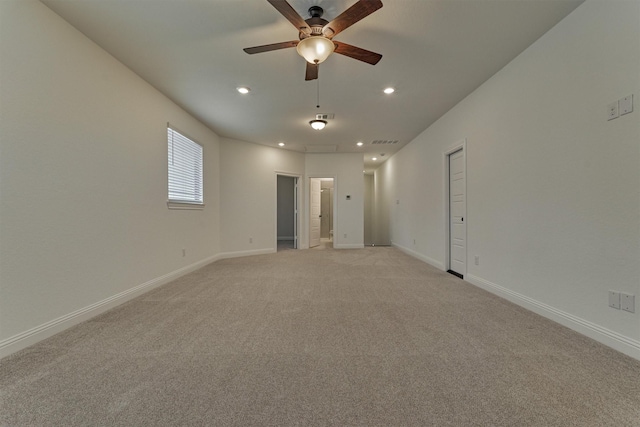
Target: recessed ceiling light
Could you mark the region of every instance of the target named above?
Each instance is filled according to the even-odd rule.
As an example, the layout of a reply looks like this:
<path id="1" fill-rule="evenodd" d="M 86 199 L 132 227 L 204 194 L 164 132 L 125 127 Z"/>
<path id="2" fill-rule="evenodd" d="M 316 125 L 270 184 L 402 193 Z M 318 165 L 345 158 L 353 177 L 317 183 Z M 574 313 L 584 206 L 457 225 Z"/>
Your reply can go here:
<path id="1" fill-rule="evenodd" d="M 359 143 L 358 141 L 356 145 L 359 146 L 363 146 L 363 142 L 360 141 Z"/>
<path id="2" fill-rule="evenodd" d="M 280 142 L 277 144 L 281 147 L 285 146 L 285 143 L 281 142 Z"/>
<path id="3" fill-rule="evenodd" d="M 389 88 L 385 88 L 383 92 L 386 94 L 391 94 L 395 92 L 395 89 L 392 87 L 387 87 Z"/>
<path id="4" fill-rule="evenodd" d="M 377 157 L 373 157 L 372 160 L 375 161 L 377 160 Z"/>
<path id="5" fill-rule="evenodd" d="M 248 94 L 250 92 L 250 88 L 246 87 L 238 87 L 237 90 L 239 93 L 244 94 Z"/>

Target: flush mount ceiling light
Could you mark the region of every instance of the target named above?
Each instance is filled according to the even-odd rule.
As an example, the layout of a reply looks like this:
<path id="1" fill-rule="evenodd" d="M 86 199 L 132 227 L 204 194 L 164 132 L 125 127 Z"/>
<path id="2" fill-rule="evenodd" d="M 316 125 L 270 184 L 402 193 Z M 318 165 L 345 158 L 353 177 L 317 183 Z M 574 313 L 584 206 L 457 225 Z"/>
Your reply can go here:
<path id="1" fill-rule="evenodd" d="M 242 86 L 243 87 L 237 87 L 237 91 L 242 94 L 248 94 L 250 92 L 250 88 Z"/>
<path id="2" fill-rule="evenodd" d="M 377 160 L 377 157 L 373 157 L 372 160 L 375 161 Z"/>
<path id="3" fill-rule="evenodd" d="M 327 38 L 322 36 L 311 36 L 302 40 L 297 44 L 296 49 L 299 55 L 303 57 L 308 62 L 312 64 L 319 64 L 326 60 L 336 47 L 333 42 Z"/>
<path id="4" fill-rule="evenodd" d="M 280 142 L 279 141 L 278 146 L 282 147 L 285 146 L 285 143 L 283 142 Z"/>
<path id="5" fill-rule="evenodd" d="M 356 145 L 360 147 L 363 146 L 363 142 L 360 141 L 359 143 L 358 141 Z"/>
<path id="6" fill-rule="evenodd" d="M 386 94 L 391 94 L 395 92 L 395 89 L 391 87 L 388 87 L 383 90 L 383 92 Z"/>
<path id="7" fill-rule="evenodd" d="M 327 124 L 327 120 L 315 119 L 313 121 L 312 119 L 309 123 L 314 130 L 320 130 L 324 129 Z"/>

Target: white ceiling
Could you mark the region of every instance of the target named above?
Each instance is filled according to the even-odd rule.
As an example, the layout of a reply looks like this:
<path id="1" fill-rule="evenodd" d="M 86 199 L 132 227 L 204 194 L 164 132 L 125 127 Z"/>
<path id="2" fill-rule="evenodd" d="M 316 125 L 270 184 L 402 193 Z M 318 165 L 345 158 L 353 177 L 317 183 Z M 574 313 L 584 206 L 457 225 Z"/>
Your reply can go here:
<path id="1" fill-rule="evenodd" d="M 265 0 L 41 0 L 49 7 L 135 72 L 221 136 L 277 147 L 278 142 L 285 142 L 285 149 L 304 151 L 307 146 L 336 145 L 338 152 L 362 152 L 368 171 L 410 141 L 519 54 L 580 4 L 584 0 L 383 0 L 384 7 L 338 35 L 334 39 L 383 54 L 382 60 L 375 67 L 335 53 L 320 65 L 319 79 L 320 109 L 316 108 L 317 82 L 304 80 L 305 62 L 292 48 L 248 56 L 242 48 L 297 39 L 297 30 Z M 289 0 L 290 5 L 306 20 L 309 6 L 320 5 L 329 21 L 353 4 L 356 0 Z M 308 123 L 318 112 L 336 114 L 323 131 L 313 131 Z M 241 96 L 235 89 L 244 84 L 252 89 L 249 95 Z M 372 145 L 373 140 L 398 140 L 397 144 Z M 391 96 L 381 92 L 388 85 L 397 89 Z M 357 140 L 365 143 L 361 148 L 356 146 Z M 370 159 L 377 154 L 377 163 Z"/>

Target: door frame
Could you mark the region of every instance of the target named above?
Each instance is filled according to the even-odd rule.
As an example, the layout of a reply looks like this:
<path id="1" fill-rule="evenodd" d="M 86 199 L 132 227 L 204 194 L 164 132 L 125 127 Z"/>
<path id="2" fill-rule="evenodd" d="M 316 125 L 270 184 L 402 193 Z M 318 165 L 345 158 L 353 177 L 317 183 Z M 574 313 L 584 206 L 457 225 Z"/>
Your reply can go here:
<path id="1" fill-rule="evenodd" d="M 307 211 L 307 219 L 309 223 L 308 236 L 308 242 L 309 248 L 320 246 L 322 239 L 321 233 L 322 217 L 322 178 L 310 178 L 309 181 L 308 191 L 309 197 L 309 208 Z M 312 234 L 318 238 L 314 240 L 314 246 L 311 246 L 311 238 Z M 312 229 L 317 222 L 317 234 L 312 233 Z M 315 205 L 311 205 L 313 199 Z M 317 207 L 317 217 L 315 214 Z"/>
<path id="2" fill-rule="evenodd" d="M 305 221 L 304 229 L 306 233 L 304 245 L 303 249 L 309 249 L 310 226 L 311 226 L 309 217 L 310 209 L 310 191 L 311 179 L 333 178 L 333 198 L 333 232 L 334 230 L 333 239 L 334 248 L 339 239 L 338 226 L 338 179 L 336 174 L 314 174 L 306 176 L 304 185 L 307 190 L 304 197 L 306 214 L 304 215 Z"/>
<path id="3" fill-rule="evenodd" d="M 294 249 L 300 249 L 300 235 L 301 228 L 300 213 L 301 187 L 300 183 L 302 176 L 298 174 L 276 171 L 275 172 L 275 220 L 274 228 L 275 227 L 274 235 L 275 243 L 274 247 L 277 253 L 278 243 L 278 176 L 282 176 L 289 177 L 294 179 Z"/>
<path id="4" fill-rule="evenodd" d="M 451 248 L 450 211 L 450 169 L 449 156 L 463 149 L 464 159 L 464 173 L 465 177 L 464 184 L 464 217 L 467 218 L 467 141 L 464 137 L 462 140 L 456 143 L 445 150 L 442 155 L 443 167 L 443 196 L 444 218 L 445 241 L 444 250 L 444 271 L 450 270 L 451 264 L 450 254 Z M 465 225 L 465 260 L 463 276 L 467 277 L 468 261 L 468 221 Z"/>

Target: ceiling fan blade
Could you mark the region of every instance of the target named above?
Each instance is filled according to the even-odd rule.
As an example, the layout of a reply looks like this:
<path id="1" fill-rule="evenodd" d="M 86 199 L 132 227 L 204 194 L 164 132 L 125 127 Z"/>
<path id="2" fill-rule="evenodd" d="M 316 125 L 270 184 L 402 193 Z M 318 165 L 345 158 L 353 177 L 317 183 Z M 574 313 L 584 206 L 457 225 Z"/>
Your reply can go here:
<path id="1" fill-rule="evenodd" d="M 331 38 L 360 20 L 366 17 L 382 7 L 383 5 L 381 0 L 360 0 L 333 20 L 324 26 L 322 33 L 326 36 L 325 37 Z"/>
<path id="2" fill-rule="evenodd" d="M 266 0 L 288 20 L 300 31 L 306 34 L 311 34 L 311 30 L 306 22 L 293 8 L 286 0 Z"/>
<path id="3" fill-rule="evenodd" d="M 312 64 L 308 62 L 306 62 L 306 70 L 305 79 L 306 81 L 318 79 L 318 72 L 319 68 L 318 64 Z"/>
<path id="4" fill-rule="evenodd" d="M 341 42 L 337 42 L 333 41 L 336 47 L 334 52 L 340 54 L 374 65 L 378 63 L 383 55 L 373 52 L 354 46 Z"/>
<path id="5" fill-rule="evenodd" d="M 254 54 L 287 48 L 296 47 L 299 41 L 289 41 L 285 42 L 277 43 L 272 44 L 252 47 L 242 49 L 249 54 Z"/>

